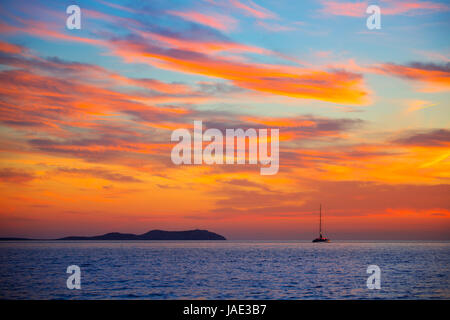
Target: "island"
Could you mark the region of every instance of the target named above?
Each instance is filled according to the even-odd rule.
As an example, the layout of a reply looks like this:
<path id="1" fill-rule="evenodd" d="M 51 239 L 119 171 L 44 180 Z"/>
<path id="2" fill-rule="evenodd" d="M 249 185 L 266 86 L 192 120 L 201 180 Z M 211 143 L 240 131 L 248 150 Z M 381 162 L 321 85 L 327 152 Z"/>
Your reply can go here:
<path id="1" fill-rule="evenodd" d="M 176 231 L 152 230 L 146 233 L 140 235 L 124 233 L 114 232 L 96 236 L 72 236 L 56 239 L 46 239 L 49 240 L 69 241 L 86 240 L 226 240 L 226 238 L 221 235 L 205 230 L 197 230 Z M 10 238 L 0 238 L 0 241 L 21 241 L 44 240 L 42 239 Z"/>

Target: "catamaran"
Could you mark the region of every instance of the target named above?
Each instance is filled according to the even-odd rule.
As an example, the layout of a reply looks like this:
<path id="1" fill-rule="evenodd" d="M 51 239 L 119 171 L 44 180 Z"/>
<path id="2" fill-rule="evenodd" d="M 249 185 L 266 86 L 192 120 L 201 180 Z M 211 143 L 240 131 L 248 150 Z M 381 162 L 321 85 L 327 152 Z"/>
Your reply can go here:
<path id="1" fill-rule="evenodd" d="M 314 239 L 312 242 L 330 242 L 330 239 L 323 237 L 322 232 L 321 214 L 321 203 L 320 205 L 320 214 L 319 231 L 319 238 Z"/>

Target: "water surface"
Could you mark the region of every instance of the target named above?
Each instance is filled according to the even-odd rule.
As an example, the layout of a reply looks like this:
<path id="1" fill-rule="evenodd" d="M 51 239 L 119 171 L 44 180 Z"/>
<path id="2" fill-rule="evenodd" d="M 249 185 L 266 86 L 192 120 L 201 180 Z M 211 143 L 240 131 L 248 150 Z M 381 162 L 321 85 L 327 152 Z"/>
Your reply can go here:
<path id="1" fill-rule="evenodd" d="M 295 241 L 92 241 L 55 241 L 21 242 L 0 242 L 0 298 L 5 299 L 420 299 L 450 299 L 449 271 L 450 267 L 450 242 L 338 242 L 317 244 Z M 81 269 L 81 290 L 69 290 L 66 286 L 67 275 L 66 270 L 68 265 L 78 265 Z M 367 290 L 367 267 L 374 264 L 381 268 L 381 290 Z"/>

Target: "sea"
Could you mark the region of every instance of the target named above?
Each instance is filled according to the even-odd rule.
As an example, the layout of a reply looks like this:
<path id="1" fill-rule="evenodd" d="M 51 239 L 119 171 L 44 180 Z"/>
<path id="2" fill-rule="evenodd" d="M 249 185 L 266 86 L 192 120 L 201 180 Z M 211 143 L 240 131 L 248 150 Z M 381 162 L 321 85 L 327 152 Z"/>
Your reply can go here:
<path id="1" fill-rule="evenodd" d="M 288 299 L 450 299 L 450 242 L 391 242 L 337 241 L 330 243 L 314 243 L 302 241 L 227 241 L 15 241 L 0 242 L 0 299 Z M 73 275 L 67 272 L 67 268 L 72 265 L 79 266 L 80 289 L 68 289 L 67 281 Z M 376 273 L 368 267 L 375 265 L 380 269 Z M 379 278 L 379 289 L 372 286 Z"/>

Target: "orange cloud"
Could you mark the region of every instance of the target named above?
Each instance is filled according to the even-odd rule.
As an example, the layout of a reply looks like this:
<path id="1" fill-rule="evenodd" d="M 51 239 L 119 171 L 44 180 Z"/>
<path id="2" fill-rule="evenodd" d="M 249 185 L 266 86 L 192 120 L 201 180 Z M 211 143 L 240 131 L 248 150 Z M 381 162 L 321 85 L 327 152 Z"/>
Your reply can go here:
<path id="1" fill-rule="evenodd" d="M 13 54 L 21 53 L 23 50 L 24 49 L 20 46 L 12 44 L 6 42 L 0 41 L 0 51 L 3 52 Z"/>
<path id="2" fill-rule="evenodd" d="M 429 92 L 446 91 L 450 90 L 450 64 L 437 64 L 429 63 L 427 64 L 416 62 L 406 65 L 402 65 L 391 63 L 382 64 L 373 68 L 374 71 L 380 73 L 387 75 L 394 76 L 413 81 L 417 81 L 425 85 L 425 86 L 420 89 L 425 92 Z"/>
<path id="3" fill-rule="evenodd" d="M 320 70 L 293 68 L 282 66 L 256 64 L 232 61 L 218 57 L 213 57 L 193 52 L 159 48 L 145 44 L 124 40 L 118 40 L 115 44 L 115 54 L 125 57 L 131 56 L 138 57 L 151 64 L 167 69 L 181 71 L 226 79 L 243 88 L 274 94 L 299 98 L 312 99 L 347 104 L 365 104 L 368 95 L 362 84 L 362 79 L 360 75 L 343 71 L 333 71 L 329 72 Z"/>
<path id="4" fill-rule="evenodd" d="M 148 63 L 157 67 L 171 70 L 198 74 L 230 80 L 237 86 L 247 89 L 273 94 L 305 99 L 313 99 L 343 104 L 361 105 L 368 103 L 368 93 L 363 84 L 362 75 L 341 70 L 328 71 L 277 65 L 261 64 L 237 61 L 228 57 L 224 57 L 200 53 L 200 50 L 161 47 L 161 43 L 148 43 L 145 38 L 128 37 L 124 39 L 102 40 L 71 36 L 48 29 L 46 25 L 33 21 L 23 21 L 28 27 L 18 28 L 18 31 L 40 36 L 66 40 L 77 41 L 107 48 L 127 62 L 137 61 L 143 63 Z M 252 51 L 256 51 L 251 47 L 236 46 L 232 44 L 230 48 L 237 48 Z M 171 46 L 177 43 L 167 39 L 167 37 L 159 38 L 170 42 Z M 178 36 L 174 41 L 188 41 Z M 196 43 L 191 41 L 191 47 L 195 48 Z M 231 45 L 221 43 L 226 47 Z M 150 36 L 155 36 L 151 33 L 146 34 Z"/>

